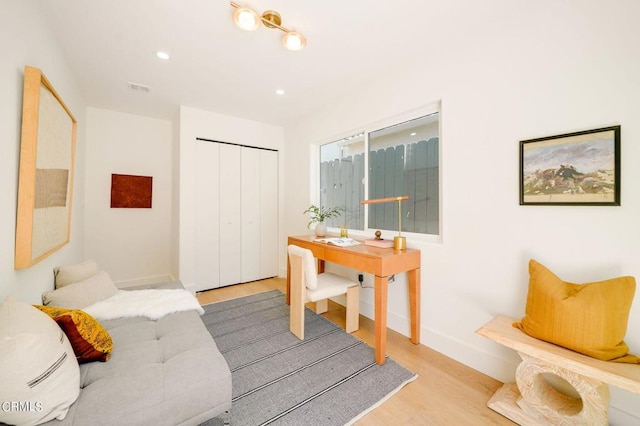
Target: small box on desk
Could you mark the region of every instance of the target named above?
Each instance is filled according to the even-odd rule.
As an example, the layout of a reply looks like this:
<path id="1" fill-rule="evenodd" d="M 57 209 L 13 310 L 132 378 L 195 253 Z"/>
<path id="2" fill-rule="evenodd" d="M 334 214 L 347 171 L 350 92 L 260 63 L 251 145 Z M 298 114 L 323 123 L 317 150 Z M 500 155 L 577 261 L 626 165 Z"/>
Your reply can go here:
<path id="1" fill-rule="evenodd" d="M 365 245 L 384 248 L 393 248 L 394 244 L 393 240 L 381 239 L 365 239 L 364 241 Z"/>

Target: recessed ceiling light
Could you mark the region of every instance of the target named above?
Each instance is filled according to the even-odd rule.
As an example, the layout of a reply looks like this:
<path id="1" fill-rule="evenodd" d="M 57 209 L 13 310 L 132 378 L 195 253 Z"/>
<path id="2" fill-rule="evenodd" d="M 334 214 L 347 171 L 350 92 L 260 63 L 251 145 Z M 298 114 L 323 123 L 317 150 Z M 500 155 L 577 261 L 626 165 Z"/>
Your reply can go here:
<path id="1" fill-rule="evenodd" d="M 281 96 L 284 95 L 285 91 L 282 89 L 277 89 L 276 92 L 276 94 Z"/>
<path id="2" fill-rule="evenodd" d="M 156 54 L 157 57 L 163 60 L 168 60 L 170 59 L 170 55 L 168 53 L 161 51 L 157 51 Z"/>
<path id="3" fill-rule="evenodd" d="M 417 133 L 415 132 L 413 132 L 409 135 L 414 136 L 416 136 Z"/>

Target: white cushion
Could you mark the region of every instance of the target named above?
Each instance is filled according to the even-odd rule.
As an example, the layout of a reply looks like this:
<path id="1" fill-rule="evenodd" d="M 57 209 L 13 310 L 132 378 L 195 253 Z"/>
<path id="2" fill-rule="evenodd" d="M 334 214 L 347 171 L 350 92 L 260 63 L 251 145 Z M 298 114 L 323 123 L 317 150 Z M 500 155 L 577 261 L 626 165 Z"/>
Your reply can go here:
<path id="1" fill-rule="evenodd" d="M 0 410 L 0 422 L 9 424 L 34 425 L 54 419 L 62 420 L 66 415 L 71 404 L 78 398 L 80 382 L 79 367 L 72 348 L 64 332 L 49 316 L 30 305 L 8 298 L 0 306 L 0 400 L 3 404 Z"/>
<path id="2" fill-rule="evenodd" d="M 317 281 L 317 275 L 316 262 L 312 252 L 310 250 L 297 246 L 293 245 L 289 245 L 288 248 L 289 255 L 293 255 L 302 257 L 303 261 L 304 280 L 307 288 L 311 290 L 315 290 L 318 286 Z"/>
<path id="3" fill-rule="evenodd" d="M 309 301 L 313 302 L 333 297 L 347 293 L 347 288 L 358 285 L 358 283 L 338 275 L 330 273 L 323 273 L 318 275 L 317 276 L 318 285 L 316 290 L 308 289 L 306 294 Z"/>
<path id="4" fill-rule="evenodd" d="M 49 292 L 43 293 L 42 298 L 43 304 L 52 306 L 63 307 L 69 309 L 80 309 L 106 299 L 115 295 L 118 290 L 107 273 L 102 271 L 89 278 L 82 281 L 67 285 L 59 289 Z"/>
<path id="5" fill-rule="evenodd" d="M 98 271 L 96 262 L 92 260 L 88 260 L 78 264 L 65 266 L 61 266 L 54 268 L 54 274 L 55 288 L 57 289 L 76 282 L 82 281 L 95 275 Z"/>

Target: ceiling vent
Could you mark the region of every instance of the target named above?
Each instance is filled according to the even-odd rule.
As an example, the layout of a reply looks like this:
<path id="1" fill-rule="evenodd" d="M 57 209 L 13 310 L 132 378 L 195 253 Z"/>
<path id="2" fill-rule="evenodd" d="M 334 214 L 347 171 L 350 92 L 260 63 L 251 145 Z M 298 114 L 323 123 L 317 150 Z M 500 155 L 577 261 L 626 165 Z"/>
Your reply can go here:
<path id="1" fill-rule="evenodd" d="M 127 85 L 130 90 L 136 92 L 144 93 L 148 93 L 151 89 L 151 87 L 149 86 L 138 83 L 131 82 L 127 82 Z"/>

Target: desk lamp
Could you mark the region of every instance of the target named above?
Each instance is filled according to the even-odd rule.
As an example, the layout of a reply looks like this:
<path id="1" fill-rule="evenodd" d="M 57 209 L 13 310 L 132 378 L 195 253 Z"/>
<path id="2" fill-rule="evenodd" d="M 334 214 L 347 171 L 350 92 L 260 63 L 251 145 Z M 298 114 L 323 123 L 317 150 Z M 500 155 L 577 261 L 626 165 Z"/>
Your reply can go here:
<path id="1" fill-rule="evenodd" d="M 401 236 L 401 227 L 402 229 L 401 220 L 401 202 L 404 200 L 408 200 L 410 196 L 398 196 L 396 197 L 390 197 L 377 199 L 365 200 L 361 201 L 361 204 L 370 204 L 385 203 L 390 202 L 397 201 L 398 205 L 398 235 L 394 237 L 394 250 L 406 250 L 406 237 Z"/>

